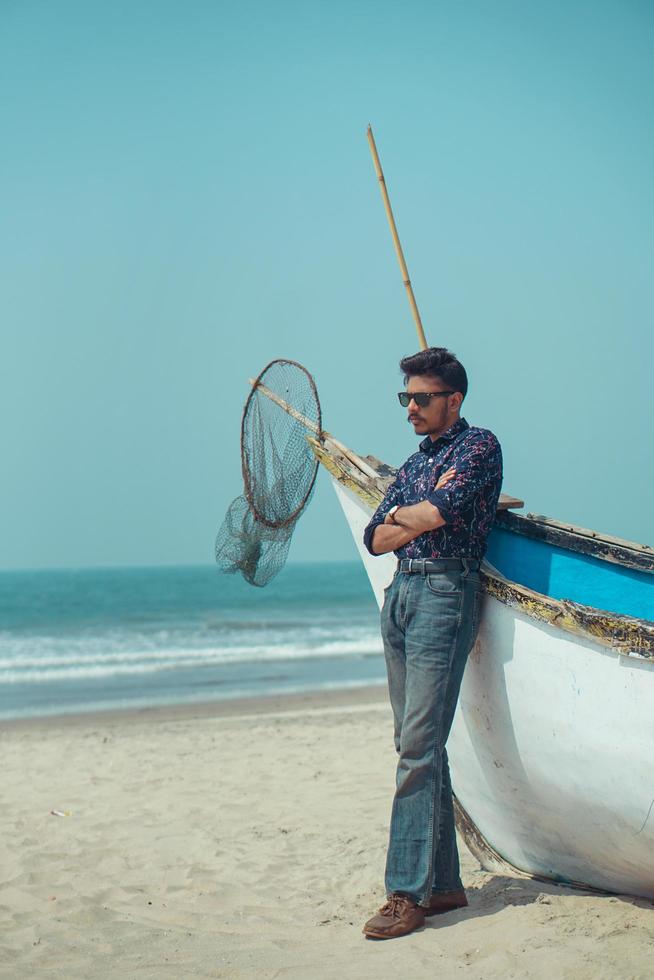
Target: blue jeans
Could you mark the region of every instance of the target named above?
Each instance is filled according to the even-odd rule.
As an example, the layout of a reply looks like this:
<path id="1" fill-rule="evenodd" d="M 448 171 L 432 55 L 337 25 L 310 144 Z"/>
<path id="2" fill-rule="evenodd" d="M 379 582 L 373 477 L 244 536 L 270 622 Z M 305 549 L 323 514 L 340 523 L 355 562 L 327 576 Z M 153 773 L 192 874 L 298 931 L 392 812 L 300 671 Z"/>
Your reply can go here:
<path id="1" fill-rule="evenodd" d="M 447 568 L 426 574 L 397 572 L 386 592 L 381 619 L 398 762 L 385 877 L 386 893 L 400 892 L 410 896 L 420 904 L 428 905 L 432 894 L 461 889 L 450 776 L 445 746 L 453 719 L 465 665 L 477 633 L 481 608 L 481 589 L 477 563 L 463 560 L 459 568 Z"/>

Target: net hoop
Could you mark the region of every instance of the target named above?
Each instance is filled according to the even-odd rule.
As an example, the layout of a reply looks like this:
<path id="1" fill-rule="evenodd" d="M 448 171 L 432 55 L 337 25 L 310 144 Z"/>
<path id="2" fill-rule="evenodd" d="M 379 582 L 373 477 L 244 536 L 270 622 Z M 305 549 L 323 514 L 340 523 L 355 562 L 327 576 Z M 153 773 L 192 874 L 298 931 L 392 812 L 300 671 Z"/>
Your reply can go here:
<path id="1" fill-rule="evenodd" d="M 254 454 L 247 451 L 247 420 L 257 397 L 267 397 L 258 391 L 268 371 L 276 365 L 290 366 L 300 372 L 308 384 L 315 406 L 317 433 L 307 424 L 307 433 L 320 438 L 322 431 L 322 419 L 320 403 L 314 378 L 298 361 L 282 358 L 277 358 L 268 363 L 256 377 L 244 406 L 241 422 L 241 455 L 244 495 L 251 512 L 258 522 L 271 529 L 279 529 L 292 527 L 299 517 L 311 496 L 316 479 L 319 465 L 316 458 L 310 481 L 302 498 L 293 511 L 282 519 L 271 519 L 257 506 L 254 488 L 255 483 L 248 458 Z"/>

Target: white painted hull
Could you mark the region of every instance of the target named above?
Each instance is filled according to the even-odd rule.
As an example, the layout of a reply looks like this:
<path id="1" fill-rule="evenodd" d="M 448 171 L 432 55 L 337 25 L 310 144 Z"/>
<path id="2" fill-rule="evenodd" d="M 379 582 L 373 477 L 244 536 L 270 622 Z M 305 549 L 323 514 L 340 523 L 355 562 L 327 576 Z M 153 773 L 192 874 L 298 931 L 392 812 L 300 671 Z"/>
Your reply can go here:
<path id="1" fill-rule="evenodd" d="M 448 750 L 455 794 L 484 839 L 510 864 L 526 873 L 654 899 L 654 777 L 652 763 L 654 740 L 654 666 L 535 619 L 486 594 L 479 637 L 468 662 Z M 371 557 L 360 541 L 372 511 L 350 490 L 334 479 L 334 485 L 379 603 L 396 567 L 394 556 Z"/>

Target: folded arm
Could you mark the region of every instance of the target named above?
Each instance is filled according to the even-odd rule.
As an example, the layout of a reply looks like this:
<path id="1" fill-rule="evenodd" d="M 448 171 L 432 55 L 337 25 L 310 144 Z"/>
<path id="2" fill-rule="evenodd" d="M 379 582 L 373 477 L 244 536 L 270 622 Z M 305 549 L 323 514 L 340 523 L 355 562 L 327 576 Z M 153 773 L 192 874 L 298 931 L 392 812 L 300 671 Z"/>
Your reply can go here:
<path id="1" fill-rule="evenodd" d="M 377 526 L 374 530 L 371 541 L 373 554 L 380 555 L 397 550 L 419 535 L 422 532 L 412 531 L 400 526 L 386 523 Z"/>
<path id="2" fill-rule="evenodd" d="M 393 514 L 387 513 L 384 519 L 384 523 L 377 526 L 373 532 L 371 543 L 373 552 L 378 555 L 397 550 L 415 538 L 426 532 L 442 526 L 445 522 L 437 507 L 425 500 L 413 505 L 402 506 L 396 509 Z M 442 475 L 437 484 L 438 488 L 443 487 L 455 477 L 455 469 L 451 468 Z"/>
<path id="3" fill-rule="evenodd" d="M 443 525 L 445 521 L 438 508 L 427 500 L 415 504 L 398 508 L 392 516 L 391 521 L 402 528 L 419 534 L 433 530 Z"/>

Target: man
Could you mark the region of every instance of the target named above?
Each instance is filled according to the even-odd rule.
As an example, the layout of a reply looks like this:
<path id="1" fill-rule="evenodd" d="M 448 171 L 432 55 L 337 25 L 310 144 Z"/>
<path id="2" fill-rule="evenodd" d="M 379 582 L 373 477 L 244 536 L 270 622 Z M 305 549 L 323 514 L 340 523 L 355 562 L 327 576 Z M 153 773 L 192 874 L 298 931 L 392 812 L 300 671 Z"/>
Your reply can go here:
<path id="1" fill-rule="evenodd" d="M 466 660 L 476 636 L 481 606 L 479 568 L 494 519 L 502 481 L 502 457 L 499 442 L 490 431 L 470 426 L 459 414 L 467 389 L 467 373 L 455 356 L 444 348 L 430 348 L 400 361 L 407 389 L 398 396 L 417 435 L 424 436 L 417 453 L 407 459 L 364 532 L 364 544 L 374 556 L 394 551 L 398 559 L 397 571 L 385 595 L 381 619 L 398 763 L 385 876 L 387 903 L 364 926 L 365 937 L 383 939 L 404 935 L 424 925 L 425 917 L 468 905 L 459 874 L 451 784 L 445 746 L 453 719 Z"/>

